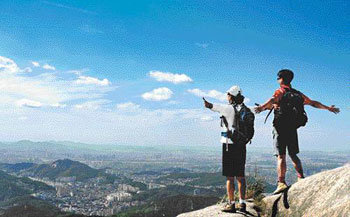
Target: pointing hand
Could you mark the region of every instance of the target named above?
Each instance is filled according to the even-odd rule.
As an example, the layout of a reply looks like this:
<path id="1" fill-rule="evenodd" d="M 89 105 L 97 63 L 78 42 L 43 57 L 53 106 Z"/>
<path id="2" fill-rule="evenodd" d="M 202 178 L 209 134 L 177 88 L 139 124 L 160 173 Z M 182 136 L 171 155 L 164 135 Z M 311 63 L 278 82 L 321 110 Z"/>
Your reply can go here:
<path id="1" fill-rule="evenodd" d="M 204 96 L 203 98 L 204 104 L 205 107 L 211 109 L 212 108 L 212 104 L 205 100 Z"/>

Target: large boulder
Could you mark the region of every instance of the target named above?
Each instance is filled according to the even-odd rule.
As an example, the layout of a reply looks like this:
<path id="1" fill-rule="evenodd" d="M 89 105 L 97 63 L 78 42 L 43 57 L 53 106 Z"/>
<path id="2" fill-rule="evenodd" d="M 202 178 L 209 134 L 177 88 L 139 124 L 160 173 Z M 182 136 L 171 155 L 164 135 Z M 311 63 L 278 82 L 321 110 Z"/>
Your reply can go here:
<path id="1" fill-rule="evenodd" d="M 265 205 L 265 217 L 308 217 L 312 216 L 319 217 L 350 217 L 350 165 L 345 165 L 345 166 L 331 170 L 325 171 L 306 178 L 292 185 L 288 190 L 281 194 L 266 197 L 262 200 Z"/>

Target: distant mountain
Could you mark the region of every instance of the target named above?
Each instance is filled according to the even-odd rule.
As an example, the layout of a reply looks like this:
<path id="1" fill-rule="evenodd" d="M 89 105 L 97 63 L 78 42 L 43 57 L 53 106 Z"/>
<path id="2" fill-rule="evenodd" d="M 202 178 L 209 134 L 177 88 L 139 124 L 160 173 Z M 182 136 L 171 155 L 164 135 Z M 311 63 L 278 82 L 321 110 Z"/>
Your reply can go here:
<path id="1" fill-rule="evenodd" d="M 10 172 L 12 172 L 16 173 L 21 171 L 24 170 L 28 169 L 35 166 L 37 164 L 31 163 L 21 163 L 11 164 L 3 163 L 5 164 L 0 164 L 0 170 L 4 170 L 4 171 L 12 173 Z"/>
<path id="2" fill-rule="evenodd" d="M 50 164 L 33 164 L 29 163 L 7 164 L 0 164 L 0 170 L 3 170 L 7 172 L 12 172 L 19 175 L 27 177 L 43 178 L 47 178 L 54 181 L 54 180 L 66 177 L 75 177 L 75 180 L 84 182 L 91 178 L 101 178 L 101 182 L 108 183 L 112 183 L 117 181 L 137 187 L 141 190 L 146 190 L 147 186 L 140 182 L 133 181 L 133 180 L 123 176 L 114 176 L 116 175 L 106 173 L 104 169 L 94 169 L 87 165 L 80 162 L 67 159 L 57 160 Z"/>
<path id="3" fill-rule="evenodd" d="M 92 168 L 85 164 L 75 161 L 67 159 L 62 160 L 58 160 L 50 164 L 42 164 L 31 167 L 25 172 L 31 174 L 35 177 L 48 178 L 54 180 L 58 178 L 67 177 L 75 177 L 77 181 L 84 181 L 90 178 L 99 178 L 97 177 L 103 178 L 108 181 L 113 181 L 117 178 L 112 175 L 106 173 L 102 170 Z"/>
<path id="4" fill-rule="evenodd" d="M 54 143 L 46 142 L 33 142 L 29 140 L 21 140 L 17 142 L 5 143 L 1 143 L 0 148 L 5 148 L 19 150 L 17 151 L 34 150 L 48 151 L 57 150 L 65 150 L 66 147 L 63 145 L 58 144 Z"/>

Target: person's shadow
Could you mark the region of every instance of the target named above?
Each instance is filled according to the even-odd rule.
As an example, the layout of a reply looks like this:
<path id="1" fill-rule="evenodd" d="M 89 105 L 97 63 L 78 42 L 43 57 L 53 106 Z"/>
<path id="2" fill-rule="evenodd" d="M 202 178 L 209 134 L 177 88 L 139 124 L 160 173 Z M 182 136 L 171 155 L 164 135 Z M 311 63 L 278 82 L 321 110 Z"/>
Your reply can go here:
<path id="1" fill-rule="evenodd" d="M 238 213 L 247 217 L 255 217 L 255 215 L 254 215 L 248 211 L 244 212 L 237 211 L 237 213 Z M 260 217 L 259 213 L 258 214 Z"/>
<path id="2" fill-rule="evenodd" d="M 288 196 L 288 192 L 291 186 L 287 186 L 289 187 L 281 193 L 279 197 L 275 200 L 273 204 L 271 217 L 276 217 L 278 212 L 278 203 L 283 196 L 283 204 L 285 209 L 289 209 L 290 205 L 289 207 Z"/>

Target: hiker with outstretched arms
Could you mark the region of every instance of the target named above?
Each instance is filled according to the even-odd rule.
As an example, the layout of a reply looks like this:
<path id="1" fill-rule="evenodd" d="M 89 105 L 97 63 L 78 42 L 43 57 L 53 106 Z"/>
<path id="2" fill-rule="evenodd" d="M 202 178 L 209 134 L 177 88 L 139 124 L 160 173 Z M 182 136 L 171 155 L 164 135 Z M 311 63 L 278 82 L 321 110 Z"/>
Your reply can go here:
<path id="1" fill-rule="evenodd" d="M 299 152 L 299 148 L 297 130 L 300 126 L 305 126 L 308 119 L 303 105 L 309 105 L 316 108 L 327 110 L 336 114 L 341 111 L 333 105 L 329 107 L 317 101 L 312 100 L 302 93 L 292 88 L 291 83 L 294 77 L 294 73 L 288 69 L 283 69 L 278 72 L 277 76 L 277 80 L 280 85 L 280 88 L 276 90 L 272 97 L 267 102 L 260 106 L 255 107 L 255 112 L 259 113 L 266 110 L 274 110 L 273 131 L 273 135 L 275 152 L 275 156 L 277 156 L 277 161 L 278 183 L 277 188 L 274 192 L 275 195 L 282 192 L 288 188 L 285 180 L 286 168 L 286 149 L 288 149 L 288 154 L 292 161 L 298 177 L 298 181 L 304 178 L 302 164 L 297 155 Z"/>
<path id="2" fill-rule="evenodd" d="M 229 104 L 225 105 L 219 104 L 214 104 L 207 102 L 203 97 L 205 107 L 210 109 L 215 112 L 219 112 L 221 115 L 221 128 L 222 126 L 221 140 L 223 152 L 222 157 L 222 174 L 227 177 L 227 181 L 226 185 L 229 202 L 225 206 L 222 211 L 227 212 L 236 212 L 234 194 L 235 189 L 234 184 L 234 178 L 236 177 L 238 184 L 240 208 L 240 211 L 246 212 L 246 205 L 245 198 L 246 188 L 245 173 L 246 151 L 246 145 L 252 138 L 254 134 L 254 115 L 249 108 L 244 105 L 244 97 L 239 86 L 232 86 L 227 92 L 227 99 Z"/>

